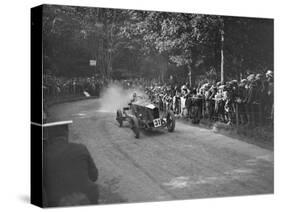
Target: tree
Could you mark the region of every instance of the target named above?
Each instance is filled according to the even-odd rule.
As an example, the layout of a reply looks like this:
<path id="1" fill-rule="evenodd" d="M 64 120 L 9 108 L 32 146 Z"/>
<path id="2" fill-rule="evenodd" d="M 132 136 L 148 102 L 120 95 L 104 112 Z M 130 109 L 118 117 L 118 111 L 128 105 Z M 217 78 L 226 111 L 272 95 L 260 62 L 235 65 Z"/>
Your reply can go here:
<path id="1" fill-rule="evenodd" d="M 242 77 L 248 69 L 254 72 L 262 71 L 268 68 L 273 69 L 273 21 L 269 19 L 261 19 L 220 16 L 149 11 L 123 10 L 100 8 L 57 6 L 44 6 L 43 33 L 45 66 L 58 74 L 70 76 L 75 75 L 91 75 L 92 71 L 88 65 L 89 59 L 97 59 L 97 65 L 96 70 L 105 77 L 111 77 L 113 72 L 120 69 L 126 70 L 136 76 L 160 76 L 163 82 L 168 76 L 170 72 L 186 70 L 184 78 L 188 78 L 189 84 L 194 84 L 195 78 L 200 75 L 205 75 L 212 67 L 215 72 L 214 76 L 219 76 L 218 70 L 224 69 L 226 80 Z M 221 52 L 223 48 L 224 65 L 222 65 Z M 224 41 L 222 47 L 222 31 L 224 35 Z"/>
<path id="2" fill-rule="evenodd" d="M 61 74 L 73 75 L 72 74 L 84 75 L 81 69 L 85 68 L 89 70 L 88 63 L 89 59 L 97 59 L 97 70 L 104 76 L 109 77 L 112 71 L 112 59 L 114 58 L 114 54 L 119 53 L 117 49 L 120 45 L 120 38 L 117 34 L 119 33 L 118 29 L 122 23 L 126 20 L 127 11 L 123 10 L 108 9 L 102 8 L 74 7 L 50 5 L 46 5 L 44 8 L 43 32 L 44 42 L 44 57 L 49 59 L 52 64 L 56 64 L 57 68 Z M 79 67 L 79 63 L 84 64 Z M 88 70 L 86 74 L 90 74 Z"/>

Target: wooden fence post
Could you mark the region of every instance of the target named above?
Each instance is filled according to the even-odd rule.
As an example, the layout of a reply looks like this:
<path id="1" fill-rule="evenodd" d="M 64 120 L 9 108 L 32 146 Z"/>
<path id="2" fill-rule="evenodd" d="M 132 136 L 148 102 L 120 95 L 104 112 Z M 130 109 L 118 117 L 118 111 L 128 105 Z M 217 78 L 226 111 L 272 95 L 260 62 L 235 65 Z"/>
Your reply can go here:
<path id="1" fill-rule="evenodd" d="M 235 103 L 236 107 L 236 112 L 235 110 L 236 118 L 236 127 L 238 131 L 239 123 L 239 114 L 238 107 L 238 103 Z"/>

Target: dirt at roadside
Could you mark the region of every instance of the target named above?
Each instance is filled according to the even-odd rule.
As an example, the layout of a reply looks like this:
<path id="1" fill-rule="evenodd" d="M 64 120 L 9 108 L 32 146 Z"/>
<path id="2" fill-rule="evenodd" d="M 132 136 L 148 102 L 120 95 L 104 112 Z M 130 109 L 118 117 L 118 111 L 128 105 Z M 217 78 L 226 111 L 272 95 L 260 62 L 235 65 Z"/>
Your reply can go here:
<path id="1" fill-rule="evenodd" d="M 257 146 L 271 150 L 275 149 L 274 148 L 274 135 L 273 126 L 251 127 L 240 126 L 239 128 L 236 128 L 236 126 L 230 125 L 224 124 L 226 123 L 216 122 L 211 122 L 207 120 L 201 120 L 199 124 L 196 126 L 209 129 L 217 133 L 218 133 L 234 138 L 241 140 L 248 143 L 257 145 Z M 193 125 L 190 120 L 186 119 L 177 119 L 177 121 L 181 122 L 186 124 Z"/>

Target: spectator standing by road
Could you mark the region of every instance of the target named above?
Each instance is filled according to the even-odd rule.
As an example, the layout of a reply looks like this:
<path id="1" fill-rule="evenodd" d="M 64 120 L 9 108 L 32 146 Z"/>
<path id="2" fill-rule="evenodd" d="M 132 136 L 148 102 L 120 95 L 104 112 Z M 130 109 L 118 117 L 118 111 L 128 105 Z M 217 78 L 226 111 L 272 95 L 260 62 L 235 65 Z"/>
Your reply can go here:
<path id="1" fill-rule="evenodd" d="M 267 86 L 266 87 L 266 97 L 267 101 L 266 108 L 267 117 L 269 117 L 273 124 L 273 120 L 274 102 L 274 89 L 273 72 L 270 70 L 268 70 L 266 74 L 266 82 Z"/>
<path id="2" fill-rule="evenodd" d="M 247 122 L 246 109 L 246 105 L 245 105 L 247 100 L 246 99 L 247 95 L 247 91 L 245 85 L 246 87 L 247 80 L 243 78 L 238 86 L 238 96 L 236 100 L 237 104 L 238 104 L 239 122 L 240 123 L 243 125 L 245 125 Z"/>
<path id="3" fill-rule="evenodd" d="M 44 174 L 43 185 L 46 196 L 45 200 L 48 207 L 77 205 L 97 204 L 99 195 L 98 188 L 94 182 L 98 179 L 98 170 L 87 148 L 83 144 L 69 143 L 67 133 L 63 127 L 59 127 L 55 130 L 49 131 L 47 140 L 44 143 L 44 161 L 43 170 Z"/>

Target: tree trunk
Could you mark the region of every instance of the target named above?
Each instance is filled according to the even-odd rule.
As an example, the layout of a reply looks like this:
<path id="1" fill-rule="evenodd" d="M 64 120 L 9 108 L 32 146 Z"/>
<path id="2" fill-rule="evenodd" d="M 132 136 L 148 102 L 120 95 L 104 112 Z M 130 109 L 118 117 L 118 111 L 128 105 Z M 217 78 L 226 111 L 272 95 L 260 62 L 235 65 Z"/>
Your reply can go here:
<path id="1" fill-rule="evenodd" d="M 189 83 L 188 81 L 190 88 L 193 84 L 192 79 L 192 70 L 190 64 L 187 65 L 188 71 L 188 75 Z"/>
<path id="2" fill-rule="evenodd" d="M 222 19 L 222 23 L 221 36 L 221 83 L 224 83 L 224 50 L 223 52 L 224 48 L 224 24 Z"/>

